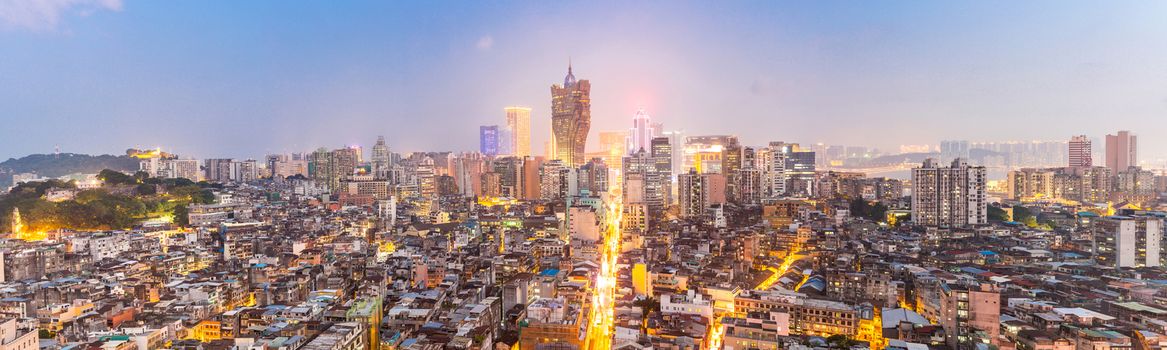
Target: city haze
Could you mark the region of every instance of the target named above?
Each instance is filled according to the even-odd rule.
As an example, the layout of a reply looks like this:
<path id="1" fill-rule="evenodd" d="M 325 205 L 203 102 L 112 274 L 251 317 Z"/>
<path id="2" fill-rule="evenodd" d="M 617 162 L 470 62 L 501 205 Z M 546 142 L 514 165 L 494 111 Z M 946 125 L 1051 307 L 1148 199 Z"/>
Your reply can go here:
<path id="1" fill-rule="evenodd" d="M 1063 140 L 1080 133 L 1096 138 L 1121 129 L 1149 136 L 1167 132 L 1161 121 L 1167 109 L 1167 21 L 1167 2 L 1117 2 L 1104 8 L 1077 1 L 930 3 L 906 2 L 782 2 L 593 4 L 589 3 L 369 3 L 197 2 L 83 2 L 0 4 L 0 159 L 53 151 L 118 154 L 128 147 L 160 147 L 194 157 L 261 157 L 265 154 L 358 144 L 368 147 L 382 133 L 395 151 L 476 150 L 478 125 L 501 123 L 506 105 L 532 106 L 532 149 L 540 155 L 549 133 L 551 84 L 561 82 L 570 59 L 577 77 L 593 82 L 590 149 L 595 149 L 598 131 L 627 129 L 636 110 L 642 107 L 667 129 L 740 136 L 744 144 L 763 144 L 771 140 L 873 146 L 894 153 L 901 144 L 937 144 L 946 138 L 978 141 Z M 1167 152 L 1167 143 L 1156 137 L 1141 138 L 1141 159 L 1154 160 Z"/>

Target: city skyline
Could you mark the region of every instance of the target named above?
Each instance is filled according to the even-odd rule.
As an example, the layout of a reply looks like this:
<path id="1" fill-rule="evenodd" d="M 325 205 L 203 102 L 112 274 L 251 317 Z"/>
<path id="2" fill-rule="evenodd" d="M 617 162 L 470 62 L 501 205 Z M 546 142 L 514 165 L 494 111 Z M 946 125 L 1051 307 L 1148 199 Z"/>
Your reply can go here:
<path id="1" fill-rule="evenodd" d="M 577 74 L 596 82 L 592 131 L 587 150 L 597 149 L 596 132 L 627 128 L 629 117 L 641 106 L 671 130 L 740 136 L 743 144 L 758 145 L 772 140 L 870 146 L 892 151 L 900 144 L 935 144 L 941 140 L 1063 140 L 1083 133 L 1095 139 L 1119 129 L 1152 136 L 1167 130 L 1148 121 L 1167 113 L 1167 90 L 1158 86 L 1167 64 L 1143 59 L 1167 54 L 1167 44 L 1155 39 L 1167 30 L 1154 14 L 1167 4 L 1122 2 L 1106 9 L 1091 9 L 1082 2 L 1008 4 L 1013 15 L 996 14 L 994 3 L 857 5 L 842 3 L 629 4 L 614 14 L 577 4 L 487 5 L 349 3 L 341 6 L 257 3 L 235 8 L 240 16 L 215 16 L 227 3 L 166 5 L 138 2 L 109 1 L 49 8 L 41 16 L 17 3 L 3 13 L 0 37 L 11 43 L 0 49 L 6 63 L 0 70 L 10 83 L 0 89 L 4 131 L 0 159 L 52 151 L 58 145 L 63 152 L 117 154 L 128 147 L 162 147 L 198 157 L 251 157 L 344 144 L 366 144 L 383 134 L 391 148 L 403 151 L 475 149 L 477 125 L 499 124 L 498 109 L 513 105 L 531 106 L 533 155 L 548 139 L 551 113 L 546 91 L 572 59 Z M 1148 136 L 1140 146 L 1140 159 L 1161 159 L 1167 144 Z M 707 12 L 739 17 L 738 24 L 718 26 L 716 18 L 696 15 Z M 222 28 L 209 30 L 189 17 L 206 18 Z M 258 20 L 248 14 L 277 10 L 282 15 Z M 556 39 L 571 32 L 584 33 L 569 44 Z M 524 21 L 504 21 L 504 13 L 525 14 Z M 569 18 L 580 27 L 568 30 L 559 25 Z M 319 24 L 309 30 L 297 26 L 304 21 Z M 750 126 L 762 121 L 779 121 L 760 128 Z M 982 120 L 954 127 L 955 120 Z M 83 132 L 102 125 L 101 135 Z M 1032 22 L 1015 20 L 1040 13 Z M 392 47 L 416 47 L 405 53 Z"/>
<path id="2" fill-rule="evenodd" d="M 139 0 L 0 0 L 0 71 L 0 161 L 0 185 L 0 349 L 219 350 L 670 350 L 1165 350 L 1167 331 L 1167 141 L 1160 140 L 1167 103 L 1167 2 L 1106 4 L 1072 0 L 930 2 L 780 1 L 580 3 L 438 2 L 146 2 Z"/>

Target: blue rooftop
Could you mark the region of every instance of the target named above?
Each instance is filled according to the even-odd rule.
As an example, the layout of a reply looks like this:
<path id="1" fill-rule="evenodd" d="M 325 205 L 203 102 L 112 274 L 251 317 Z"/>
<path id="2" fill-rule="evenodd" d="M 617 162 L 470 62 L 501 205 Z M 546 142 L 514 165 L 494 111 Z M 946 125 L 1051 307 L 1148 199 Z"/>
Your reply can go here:
<path id="1" fill-rule="evenodd" d="M 559 274 L 560 270 L 558 269 L 546 269 L 539 274 L 542 276 L 554 276 Z"/>

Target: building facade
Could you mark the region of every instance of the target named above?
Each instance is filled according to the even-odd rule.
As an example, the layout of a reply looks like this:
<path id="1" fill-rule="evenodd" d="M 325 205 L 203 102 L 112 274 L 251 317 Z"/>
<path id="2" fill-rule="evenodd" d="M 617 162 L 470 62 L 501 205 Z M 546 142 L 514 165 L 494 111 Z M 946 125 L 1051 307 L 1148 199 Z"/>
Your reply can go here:
<path id="1" fill-rule="evenodd" d="M 563 85 L 556 84 L 551 87 L 552 97 L 552 127 L 556 152 L 555 159 L 561 160 L 564 164 L 575 167 L 582 165 L 585 161 L 585 146 L 591 123 L 590 98 L 590 80 L 576 80 L 570 64 Z"/>
<path id="2" fill-rule="evenodd" d="M 1138 166 L 1137 155 L 1137 137 L 1132 132 L 1125 131 L 1119 131 L 1115 134 L 1108 134 L 1105 138 L 1106 166 L 1114 172 L 1122 171 L 1132 166 Z"/>
<path id="3" fill-rule="evenodd" d="M 632 153 L 640 149 L 649 149 L 651 141 L 655 134 L 649 115 L 643 109 L 639 109 L 636 113 L 633 119 L 633 125 L 629 132 L 627 149 Z"/>
<path id="4" fill-rule="evenodd" d="M 1089 167 L 1093 166 L 1092 155 L 1092 149 L 1091 140 L 1085 135 L 1076 135 L 1070 138 L 1068 145 L 1068 158 L 1070 167 Z"/>
<path id="5" fill-rule="evenodd" d="M 526 157 L 531 156 L 530 137 L 531 137 L 530 120 L 531 108 L 527 107 L 512 106 L 505 109 L 507 125 L 511 132 L 512 153 L 519 157 Z"/>
<path id="6" fill-rule="evenodd" d="M 1095 231 L 1096 257 L 1099 264 L 1123 268 L 1148 267 L 1160 267 L 1162 233 L 1164 228 L 1162 218 L 1147 216 L 1109 216 L 1095 222 Z"/>
<path id="7" fill-rule="evenodd" d="M 694 218 L 703 215 L 706 209 L 715 204 L 726 204 L 726 177 L 721 174 L 700 174 L 693 170 L 686 174 L 682 174 L 678 179 L 680 215 L 685 218 Z"/>
<path id="8" fill-rule="evenodd" d="M 484 125 L 486 126 L 480 126 L 479 140 L 480 138 L 479 152 L 489 157 L 493 157 L 500 154 L 500 133 L 498 125 Z"/>
<path id="9" fill-rule="evenodd" d="M 950 166 L 942 167 L 933 159 L 927 159 L 921 167 L 912 169 L 912 221 L 919 225 L 949 227 L 962 227 L 987 223 L 986 172 L 984 167 L 969 166 L 963 159 L 954 160 Z"/>

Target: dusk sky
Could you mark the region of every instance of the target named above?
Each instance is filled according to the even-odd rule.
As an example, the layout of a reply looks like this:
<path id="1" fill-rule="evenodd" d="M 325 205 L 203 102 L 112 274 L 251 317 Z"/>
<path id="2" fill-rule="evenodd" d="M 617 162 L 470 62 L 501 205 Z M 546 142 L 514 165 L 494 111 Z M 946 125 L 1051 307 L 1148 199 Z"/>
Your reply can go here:
<path id="1" fill-rule="evenodd" d="M 532 149 L 540 155 L 549 131 L 550 85 L 562 81 L 570 57 L 576 76 L 593 82 L 592 145 L 597 131 L 627 129 L 638 106 L 670 130 L 683 129 L 689 134 L 737 134 L 750 146 L 772 141 L 874 146 L 895 151 L 902 144 L 936 144 L 944 138 L 977 141 L 1062 140 L 1079 133 L 1097 138 L 1124 128 L 1140 134 L 1140 157 L 1148 161 L 1167 152 L 1167 2 L 1027 1 L 815 1 L 506 2 L 477 1 L 447 2 L 0 0 L 0 159 L 53 151 L 121 154 L 127 147 L 160 147 L 190 157 L 251 157 L 354 144 L 370 146 L 378 135 L 385 135 L 393 151 L 476 150 L 478 125 L 505 124 L 504 106 L 532 106 Z"/>

